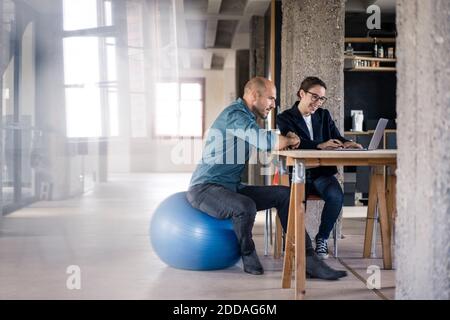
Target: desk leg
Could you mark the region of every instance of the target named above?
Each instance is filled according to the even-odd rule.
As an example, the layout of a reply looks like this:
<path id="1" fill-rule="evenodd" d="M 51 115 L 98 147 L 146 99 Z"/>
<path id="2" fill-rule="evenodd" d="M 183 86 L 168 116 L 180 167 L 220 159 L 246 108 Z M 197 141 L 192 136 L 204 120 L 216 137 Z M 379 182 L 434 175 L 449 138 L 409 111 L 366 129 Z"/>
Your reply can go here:
<path id="1" fill-rule="evenodd" d="M 391 246 L 391 231 L 387 207 L 385 178 L 383 173 L 384 171 L 382 167 L 372 168 L 372 173 L 370 181 L 368 209 L 364 245 L 363 258 L 370 258 L 370 250 L 372 243 L 372 239 L 375 220 L 375 208 L 378 203 L 378 209 L 380 221 L 380 226 L 382 242 L 383 259 L 384 269 L 392 269 Z"/>
<path id="2" fill-rule="evenodd" d="M 396 207 L 396 176 L 395 174 L 396 166 L 391 166 L 387 168 L 386 187 L 386 191 L 387 205 L 389 221 L 389 225 L 391 233 L 391 240 L 395 234 Z"/>
<path id="3" fill-rule="evenodd" d="M 303 299 L 306 291 L 306 263 L 305 240 L 305 209 L 304 205 L 305 193 L 305 183 L 296 183 L 295 186 L 295 217 L 296 215 L 295 224 L 295 292 L 295 300 Z"/>
<path id="4" fill-rule="evenodd" d="M 282 281 L 282 288 L 290 288 L 291 284 L 292 268 L 294 263 L 295 287 L 295 299 L 303 299 L 305 294 L 306 276 L 306 263 L 305 240 L 305 223 L 304 219 L 305 211 L 304 205 L 305 193 L 305 165 L 301 162 L 295 159 L 295 163 L 292 178 L 290 201 L 286 242 Z"/>
<path id="5" fill-rule="evenodd" d="M 383 175 L 376 175 L 377 184 L 376 182 L 378 203 L 380 222 L 380 226 L 382 243 L 383 255 L 383 259 L 384 269 L 392 269 L 391 246 L 391 232 L 389 218 L 387 209 L 386 194 L 385 180 Z"/>
<path id="6" fill-rule="evenodd" d="M 367 215 L 364 244 L 363 258 L 370 258 L 371 247 L 372 245 L 373 234 L 375 218 L 375 214 L 377 199 L 376 176 L 377 175 L 372 172 L 370 179 L 369 192 L 368 206 L 367 211 Z"/>
<path id="7" fill-rule="evenodd" d="M 285 250 L 283 270 L 282 277 L 282 288 L 291 288 L 291 282 L 292 270 L 294 255 L 294 242 L 295 222 L 296 218 L 295 211 L 295 187 L 292 185 L 290 195 L 290 200 L 288 218 L 288 222 L 285 243 Z"/>

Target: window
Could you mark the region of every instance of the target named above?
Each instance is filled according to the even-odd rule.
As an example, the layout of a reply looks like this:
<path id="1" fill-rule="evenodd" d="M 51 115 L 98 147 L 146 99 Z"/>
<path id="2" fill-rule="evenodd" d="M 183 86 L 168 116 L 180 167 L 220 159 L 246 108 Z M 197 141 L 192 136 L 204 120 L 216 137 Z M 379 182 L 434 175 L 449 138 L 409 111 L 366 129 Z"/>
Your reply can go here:
<path id="1" fill-rule="evenodd" d="M 127 30 L 128 52 L 128 66 L 130 109 L 131 138 L 146 138 L 149 136 L 148 129 L 148 112 L 146 72 L 143 25 L 143 6 L 142 2 L 132 1 L 128 1 L 126 5 L 127 7 Z"/>
<path id="2" fill-rule="evenodd" d="M 64 52 L 65 89 L 66 105 L 67 133 L 67 137 L 97 137 L 101 136 L 101 112 L 100 91 L 98 87 L 99 78 L 98 37 L 70 37 L 63 40 Z"/>
<path id="3" fill-rule="evenodd" d="M 63 3 L 64 30 L 67 31 L 85 29 L 94 28 L 98 27 L 97 4 L 97 0 L 64 0 Z"/>
<path id="4" fill-rule="evenodd" d="M 110 0 L 105 0 L 104 3 L 104 20 L 105 26 L 111 26 L 113 25 L 112 10 L 112 4 Z"/>
<path id="5" fill-rule="evenodd" d="M 112 6 L 112 0 L 63 0 L 63 11 L 64 33 L 63 43 L 64 61 L 64 72 L 67 136 L 71 138 L 82 137 L 119 136 L 119 116 L 117 78 L 116 40 L 114 36 Z M 99 27 L 103 27 L 101 32 Z"/>
<path id="6" fill-rule="evenodd" d="M 71 31 L 97 28 L 103 26 L 113 26 L 112 4 L 112 0 L 63 0 L 63 25 L 64 31 Z"/>
<path id="7" fill-rule="evenodd" d="M 194 79 L 177 82 L 160 82 L 156 84 L 156 103 L 154 129 L 155 137 L 202 137 L 203 133 L 204 92 L 204 79 Z"/>

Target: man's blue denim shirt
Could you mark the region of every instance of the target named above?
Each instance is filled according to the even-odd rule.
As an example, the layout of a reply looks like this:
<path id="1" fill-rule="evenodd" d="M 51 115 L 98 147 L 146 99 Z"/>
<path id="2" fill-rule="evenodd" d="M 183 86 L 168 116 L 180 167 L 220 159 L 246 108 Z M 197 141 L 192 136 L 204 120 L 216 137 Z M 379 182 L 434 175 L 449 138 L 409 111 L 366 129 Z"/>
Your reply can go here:
<path id="1" fill-rule="evenodd" d="M 251 146 L 261 151 L 272 151 L 277 141 L 277 136 L 275 132 L 266 130 L 260 128 L 256 121 L 256 117 L 249 109 L 241 98 L 239 98 L 229 106 L 222 111 L 209 130 L 207 136 L 203 150 L 202 158 L 191 178 L 190 186 L 206 183 L 212 183 L 221 185 L 232 191 L 236 191 L 241 183 L 241 175 L 246 163 L 250 158 Z"/>

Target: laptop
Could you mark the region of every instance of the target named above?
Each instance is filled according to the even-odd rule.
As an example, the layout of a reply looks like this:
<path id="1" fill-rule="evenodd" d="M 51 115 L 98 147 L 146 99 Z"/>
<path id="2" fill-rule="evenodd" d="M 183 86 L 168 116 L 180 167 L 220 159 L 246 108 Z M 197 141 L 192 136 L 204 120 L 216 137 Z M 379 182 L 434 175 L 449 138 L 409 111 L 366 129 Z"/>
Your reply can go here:
<path id="1" fill-rule="evenodd" d="M 378 122 L 375 130 L 372 137 L 369 145 L 368 148 L 359 149 L 357 148 L 342 148 L 332 149 L 330 150 L 343 151 L 365 151 L 376 150 L 378 147 L 380 143 L 383 136 L 384 131 L 388 122 L 388 119 L 380 118 Z"/>

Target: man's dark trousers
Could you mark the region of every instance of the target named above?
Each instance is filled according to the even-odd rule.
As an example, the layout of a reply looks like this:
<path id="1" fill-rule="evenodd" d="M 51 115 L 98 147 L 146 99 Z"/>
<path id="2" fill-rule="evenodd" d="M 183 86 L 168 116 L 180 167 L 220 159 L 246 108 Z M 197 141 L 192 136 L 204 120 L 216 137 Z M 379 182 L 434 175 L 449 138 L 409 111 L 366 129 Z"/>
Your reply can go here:
<path id="1" fill-rule="evenodd" d="M 234 192 L 220 185 L 216 184 L 205 183 L 196 185 L 190 187 L 187 193 L 187 198 L 193 207 L 198 209 L 218 219 L 232 219 L 235 232 L 239 242 L 242 255 L 247 255 L 251 253 L 256 249 L 252 238 L 252 231 L 257 211 L 273 208 L 276 208 L 283 229 L 286 233 L 287 225 L 290 195 L 290 188 L 285 186 L 243 186 Z M 307 232 L 305 241 L 307 255 L 312 254 L 313 250 L 311 240 Z"/>

